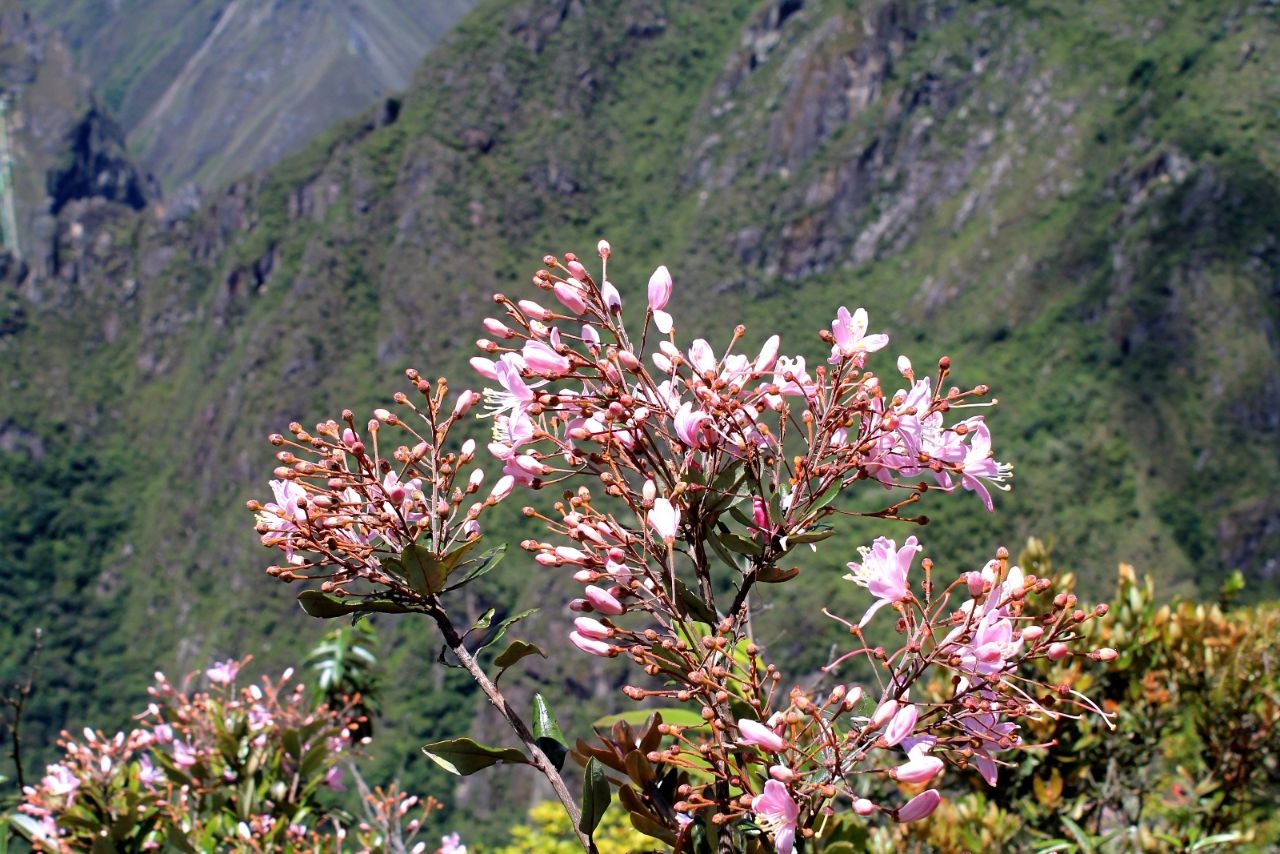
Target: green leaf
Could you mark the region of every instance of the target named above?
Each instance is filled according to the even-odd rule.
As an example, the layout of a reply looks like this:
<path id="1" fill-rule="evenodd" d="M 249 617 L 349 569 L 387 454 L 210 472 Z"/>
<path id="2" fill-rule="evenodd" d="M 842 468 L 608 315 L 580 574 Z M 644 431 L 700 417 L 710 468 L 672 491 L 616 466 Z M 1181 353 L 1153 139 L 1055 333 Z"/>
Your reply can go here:
<path id="1" fill-rule="evenodd" d="M 444 569 L 445 577 L 452 573 L 458 566 L 465 556 L 480 543 L 482 538 L 477 536 L 461 545 L 444 555 L 440 562 Z"/>
<path id="2" fill-rule="evenodd" d="M 310 616 L 323 619 L 330 619 L 358 612 L 371 611 L 386 613 L 407 613 L 409 609 L 398 603 L 390 600 L 355 597 L 343 598 L 314 589 L 303 591 L 296 597 L 302 610 Z"/>
<path id="3" fill-rule="evenodd" d="M 815 526 L 804 531 L 786 538 L 787 548 L 793 545 L 815 543 L 826 539 L 835 534 L 835 529 L 829 526 Z"/>
<path id="4" fill-rule="evenodd" d="M 459 580 L 445 588 L 445 592 L 455 590 L 488 573 L 504 558 L 506 548 L 505 544 L 489 550 L 482 555 L 475 561 L 469 561 L 462 566 L 470 566 L 473 562 L 475 565 L 467 571 L 466 575 Z"/>
<path id="5" fill-rule="evenodd" d="M 534 712 L 533 729 L 535 741 L 551 761 L 557 770 L 562 770 L 568 751 L 567 742 L 545 698 L 540 694 L 535 694 L 533 705 Z"/>
<path id="6" fill-rule="evenodd" d="M 581 816 L 579 830 L 590 838 L 600 822 L 611 801 L 612 793 L 602 764 L 593 757 L 587 763 L 584 775 Z"/>
<path id="7" fill-rule="evenodd" d="M 681 579 L 675 579 L 675 587 L 678 601 L 689 616 L 697 620 L 713 626 L 718 624 L 719 620 L 714 610 L 696 593 L 692 590 Z"/>
<path id="8" fill-rule="evenodd" d="M 727 530 L 721 530 L 717 535 L 720 542 L 727 550 L 751 557 L 760 556 L 760 544 L 741 535 Z"/>
<path id="9" fill-rule="evenodd" d="M 523 611 L 505 619 L 489 630 L 484 639 L 475 650 L 477 654 L 482 650 L 494 644 L 503 637 L 510 626 L 537 612 L 537 608 Z"/>
<path id="10" fill-rule="evenodd" d="M 546 658 L 546 653 L 533 643 L 517 639 L 511 642 L 504 651 L 499 654 L 493 661 L 496 666 L 503 669 L 510 667 L 523 658 L 536 654 Z"/>
<path id="11" fill-rule="evenodd" d="M 684 727 L 706 726 L 706 722 L 699 713 L 687 708 L 668 708 L 633 710 L 607 715 L 593 722 L 592 727 L 596 729 L 607 729 L 612 727 L 615 722 L 620 721 L 635 725 L 642 725 L 655 712 L 661 714 L 663 723 L 673 724 Z"/>
<path id="12" fill-rule="evenodd" d="M 1063 824 L 1071 835 L 1079 845 L 1083 854 L 1091 854 L 1095 850 L 1089 834 L 1074 821 L 1065 815 L 1061 815 L 1060 817 Z"/>
<path id="13" fill-rule="evenodd" d="M 410 543 L 395 559 L 388 559 L 384 563 L 392 563 L 400 569 L 399 574 L 405 577 L 410 587 L 423 596 L 441 592 L 448 573 L 443 562 L 424 547 Z"/>
<path id="14" fill-rule="evenodd" d="M 462 737 L 430 743 L 421 748 L 424 753 L 446 771 L 459 776 L 465 776 L 499 763 L 518 764 L 529 764 L 528 758 L 519 750 L 512 748 L 499 748 L 481 744 L 468 737 Z"/>

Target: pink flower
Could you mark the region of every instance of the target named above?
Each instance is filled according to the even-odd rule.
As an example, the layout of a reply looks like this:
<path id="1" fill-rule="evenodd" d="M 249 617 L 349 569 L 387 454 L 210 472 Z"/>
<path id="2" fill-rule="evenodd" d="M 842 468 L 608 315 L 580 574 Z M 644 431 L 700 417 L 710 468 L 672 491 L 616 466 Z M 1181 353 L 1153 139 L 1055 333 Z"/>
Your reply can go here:
<path id="1" fill-rule="evenodd" d="M 742 737 L 740 742 L 761 747 L 771 752 L 777 752 L 783 750 L 787 744 L 786 739 L 776 733 L 767 726 L 751 719 L 738 719 L 737 725 Z"/>
<path id="2" fill-rule="evenodd" d="M 206 670 L 205 674 L 209 681 L 218 684 L 228 684 L 234 681 L 239 669 L 239 663 L 231 659 L 216 663 L 213 666 Z"/>
<path id="3" fill-rule="evenodd" d="M 456 831 L 441 838 L 441 845 L 439 854 L 467 854 L 467 847 L 461 843 L 460 836 Z"/>
<path id="4" fill-rule="evenodd" d="M 988 511 L 994 511 L 993 502 L 986 482 L 999 489 L 1008 491 L 1009 487 L 1003 484 L 1012 476 L 1012 465 L 998 462 L 992 456 L 990 432 L 984 422 L 979 419 L 971 419 L 965 423 L 971 425 L 969 433 L 971 437 L 969 448 L 962 463 L 962 484 L 965 490 L 976 492 Z"/>
<path id="5" fill-rule="evenodd" d="M 888 345 L 889 340 L 887 335 L 881 334 L 866 335 L 868 316 L 864 308 L 858 308 L 851 316 L 846 307 L 841 307 L 831 325 L 835 342 L 828 362 L 833 363 L 860 353 L 869 353 L 877 351 Z"/>
<path id="6" fill-rule="evenodd" d="M 895 541 L 884 537 L 877 538 L 870 549 L 862 547 L 863 560 L 862 564 L 851 562 L 846 565 L 853 572 L 843 577 L 868 589 L 877 599 L 864 615 L 858 627 L 865 626 L 875 612 L 885 605 L 901 601 L 909 596 L 910 591 L 907 582 L 907 576 L 915 554 L 922 550 L 915 536 L 907 538 L 902 548 L 898 549 Z"/>
<path id="7" fill-rule="evenodd" d="M 41 788 L 50 795 L 57 797 L 69 796 L 73 794 L 80 785 L 80 780 L 67 766 L 60 764 L 49 764 L 46 770 L 46 775 L 41 782 Z"/>
<path id="8" fill-rule="evenodd" d="M 680 513 L 667 498 L 657 498 L 646 516 L 649 524 L 668 546 L 674 543 L 680 522 Z"/>
<path id="9" fill-rule="evenodd" d="M 597 586 L 589 585 L 584 589 L 584 594 L 588 602 L 599 612 L 608 615 L 619 615 L 625 613 L 626 609 L 617 598 L 607 591 Z"/>
<path id="10" fill-rule="evenodd" d="M 156 784 L 164 780 L 164 772 L 155 767 L 149 755 L 143 754 L 139 762 L 138 780 L 146 789 L 151 789 Z"/>
<path id="11" fill-rule="evenodd" d="M 173 742 L 173 757 L 175 764 L 184 767 L 190 767 L 196 764 L 198 758 L 192 746 L 188 743 L 184 741 L 175 739 Z"/>
<path id="12" fill-rule="evenodd" d="M 897 821 L 905 823 L 925 818 L 932 813 L 941 801 L 941 797 L 937 789 L 931 789 L 917 795 L 900 808 L 894 812 L 894 816 Z"/>
<path id="13" fill-rule="evenodd" d="M 667 267 L 663 265 L 657 268 L 651 276 L 648 283 L 648 304 L 650 309 L 655 312 L 664 309 L 671 295 L 673 288 L 672 278 Z"/>
<path id="14" fill-rule="evenodd" d="M 338 765 L 334 765 L 328 769 L 325 775 L 325 784 L 331 791 L 345 791 L 346 787 L 342 782 L 344 773 L 342 767 Z"/>
<path id="15" fill-rule="evenodd" d="M 752 800 L 752 811 L 755 817 L 755 823 L 773 836 L 777 854 L 790 854 L 793 850 L 799 812 L 799 808 L 784 784 L 772 779 L 766 782 L 763 793 Z"/>
<path id="16" fill-rule="evenodd" d="M 686 401 L 680 408 L 674 417 L 673 421 L 676 434 L 685 445 L 691 448 L 709 449 L 713 446 L 717 437 L 714 426 L 714 420 L 700 409 L 695 409 L 692 403 Z"/>
<path id="17" fill-rule="evenodd" d="M 610 657 L 615 654 L 613 646 L 605 641 L 585 636 L 576 630 L 569 633 L 570 642 L 579 649 L 590 654 L 603 657 Z"/>

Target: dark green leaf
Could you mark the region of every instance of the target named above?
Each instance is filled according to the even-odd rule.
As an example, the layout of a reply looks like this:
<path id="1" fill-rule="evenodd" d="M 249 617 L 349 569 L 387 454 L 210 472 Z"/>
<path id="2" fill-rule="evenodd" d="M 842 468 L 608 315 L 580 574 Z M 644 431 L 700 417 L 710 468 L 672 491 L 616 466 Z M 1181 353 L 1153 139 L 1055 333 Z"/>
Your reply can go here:
<path id="1" fill-rule="evenodd" d="M 455 570 L 466 555 L 480 543 L 482 538 L 477 536 L 447 553 L 440 561 L 443 567 L 446 577 Z"/>
<path id="2" fill-rule="evenodd" d="M 520 612 L 505 619 L 489 630 L 480 644 L 476 648 L 476 653 L 495 643 L 503 637 L 510 626 L 537 612 L 536 608 Z"/>
<path id="3" fill-rule="evenodd" d="M 600 762 L 593 757 L 588 762 L 585 769 L 579 830 L 589 837 L 594 833 L 611 801 L 612 794 L 604 769 Z"/>
<path id="4" fill-rule="evenodd" d="M 399 567 L 400 573 L 405 578 L 412 589 L 424 596 L 440 592 L 447 577 L 447 571 L 443 563 L 426 548 L 415 544 L 410 544 L 394 559 L 388 559 Z"/>
<path id="5" fill-rule="evenodd" d="M 719 620 L 715 612 L 699 595 L 695 593 L 680 579 L 675 579 L 675 585 L 678 601 L 690 617 L 713 626 L 718 624 Z"/>
<path id="6" fill-rule="evenodd" d="M 753 557 L 758 556 L 761 550 L 760 544 L 734 532 L 722 529 L 717 535 L 721 544 L 730 551 Z"/>
<path id="7" fill-rule="evenodd" d="M 608 715 L 593 722 L 592 727 L 596 729 L 607 729 L 620 720 L 637 725 L 644 724 L 648 717 L 655 712 L 660 713 L 664 723 L 673 724 L 684 727 L 692 727 L 705 726 L 706 722 L 699 713 L 685 708 L 663 708 L 657 709 L 634 710 Z"/>
<path id="8" fill-rule="evenodd" d="M 398 603 L 388 600 L 351 597 L 347 598 L 338 597 L 318 590 L 305 590 L 298 595 L 297 599 L 303 611 L 310 616 L 325 619 L 330 619 L 358 612 L 371 611 L 386 613 L 405 613 L 409 610 Z"/>
<path id="9" fill-rule="evenodd" d="M 537 745 L 545 753 L 557 770 L 562 770 L 568 751 L 567 742 L 545 698 L 540 694 L 535 694 L 533 705 L 534 714 L 533 731 Z"/>
<path id="10" fill-rule="evenodd" d="M 787 547 L 799 544 L 806 544 L 818 542 L 826 539 L 834 535 L 835 529 L 828 526 L 814 526 L 800 533 L 792 535 L 786 538 Z"/>
<path id="11" fill-rule="evenodd" d="M 506 546 L 502 545 L 486 552 L 475 561 L 468 561 L 462 567 L 470 567 L 461 579 L 445 588 L 445 592 L 457 589 L 492 570 L 501 561 L 505 554 Z"/>
<path id="12" fill-rule="evenodd" d="M 535 654 L 547 658 L 547 654 L 535 644 L 518 639 L 512 641 L 503 652 L 494 659 L 494 663 L 497 667 L 505 669 L 524 658 Z"/>
<path id="13" fill-rule="evenodd" d="M 530 760 L 520 751 L 513 748 L 499 748 L 480 744 L 466 737 L 436 741 L 421 748 L 425 754 L 443 768 L 451 773 L 464 776 L 499 763 L 528 764 Z"/>

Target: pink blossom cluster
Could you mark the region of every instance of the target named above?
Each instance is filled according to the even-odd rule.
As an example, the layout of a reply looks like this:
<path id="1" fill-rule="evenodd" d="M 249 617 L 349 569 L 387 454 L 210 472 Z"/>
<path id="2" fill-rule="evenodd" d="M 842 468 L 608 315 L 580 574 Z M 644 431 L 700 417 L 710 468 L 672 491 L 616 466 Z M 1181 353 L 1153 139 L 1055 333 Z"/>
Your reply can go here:
<path id="1" fill-rule="evenodd" d="M 110 736 L 87 727 L 79 738 L 64 732 L 59 742 L 64 756 L 49 765 L 40 783 L 25 787 L 19 810 L 27 817 L 32 844 L 39 851 L 62 852 L 86 850 L 100 832 L 141 849 L 160 849 L 174 833 L 199 848 L 232 846 L 239 850 L 331 851 L 336 839 L 366 840 L 351 850 L 372 850 L 367 841 L 385 837 L 386 822 L 379 815 L 395 816 L 397 829 L 410 836 L 419 829 L 425 814 L 405 817 L 414 807 L 428 811 L 436 806 L 394 789 L 368 794 L 367 818 L 349 827 L 333 820 L 314 798 L 318 789 L 342 789 L 343 764 L 357 746 L 351 734 L 361 721 L 350 706 L 335 708 L 314 704 L 302 684 L 291 684 L 291 671 L 276 679 L 264 678 L 236 690 L 232 685 L 245 661 L 232 659 L 210 666 L 203 675 L 209 691 L 180 689 L 159 672 L 149 690 L 152 700 L 133 729 Z"/>

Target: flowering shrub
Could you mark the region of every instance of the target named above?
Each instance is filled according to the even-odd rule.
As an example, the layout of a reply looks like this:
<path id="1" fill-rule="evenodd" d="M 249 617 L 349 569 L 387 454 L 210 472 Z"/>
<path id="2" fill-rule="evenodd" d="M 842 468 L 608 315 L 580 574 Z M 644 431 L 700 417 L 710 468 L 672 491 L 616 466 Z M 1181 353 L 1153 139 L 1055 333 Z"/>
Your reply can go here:
<path id="1" fill-rule="evenodd" d="M 1029 721 L 1104 714 L 1082 692 L 1038 677 L 1030 661 L 1114 660 L 1115 650 L 1083 646 L 1081 631 L 1107 608 L 1081 609 L 1072 593 L 1051 594 L 1053 582 L 1012 565 L 1002 548 L 982 567 L 947 572 L 934 565 L 916 536 L 877 539 L 849 562 L 847 579 L 873 598 L 861 615 L 841 601 L 824 613 L 847 628 L 851 644 L 825 670 L 862 657 L 876 678 L 872 685 L 792 686 L 751 633 L 752 605 L 760 585 L 786 583 L 800 575 L 799 557 L 835 533 L 831 523 L 852 515 L 924 525 L 915 508 L 930 493 L 971 493 L 990 511 L 1013 470 L 995 459 L 981 405 L 987 387 L 949 388 L 950 361 L 919 377 L 905 355 L 895 361 L 899 380 L 867 368 L 889 336 L 871 332 L 867 312 L 840 308 L 822 339 L 831 352 L 822 366 L 783 353 L 776 334 L 750 353 L 738 351 L 747 331 L 739 325 L 722 351 L 700 338 L 682 347 L 667 306 L 675 285 L 665 266 L 649 277 L 646 309 L 625 323 L 621 293 L 606 276 L 611 247 L 601 240 L 598 279 L 573 255 L 547 256 L 533 280 L 554 306 L 494 295 L 502 316 L 487 319 L 473 368 L 493 386 L 449 396 L 447 383 L 407 371 L 417 393 L 396 395 L 397 412 L 378 408 L 371 419 L 342 418 L 270 437 L 279 450 L 272 502 L 250 502 L 264 544 L 282 550 L 284 561 L 267 571 L 282 580 L 320 580 L 298 597 L 306 613 L 322 618 L 370 612 L 421 613 L 435 620 L 448 650 L 510 723 L 522 747 L 497 748 L 462 738 L 429 744 L 424 751 L 446 769 L 463 775 L 500 763 L 530 763 L 548 779 L 587 848 L 615 788 L 635 828 L 682 850 L 794 850 L 798 840 L 820 835 L 837 811 L 907 823 L 930 816 L 942 798 L 932 784 L 946 765 L 975 769 L 991 786 L 1021 748 Z M 584 587 L 567 640 L 586 655 L 628 658 L 638 670 L 626 697 L 669 705 L 638 730 L 624 723 L 571 751 L 586 768 L 582 799 L 571 796 L 560 774 L 569 745 L 540 696 L 530 726 L 495 685 L 478 656 L 528 613 L 455 626 L 448 607 L 456 591 L 496 566 L 502 546 L 478 554 L 486 512 L 519 489 L 532 493 L 552 487 L 558 500 L 523 510 L 543 531 L 520 545 L 542 567 L 568 572 Z M 473 439 L 462 439 L 459 424 L 482 399 L 493 429 L 487 452 L 501 472 L 491 486 Z M 897 649 L 871 645 L 862 630 L 883 610 L 896 620 Z M 541 650 L 515 639 L 488 664 L 500 671 Z M 878 509 L 853 510 L 852 491 L 884 496 Z M 941 695 L 925 695 L 924 685 L 940 676 L 948 687 Z M 909 797 L 885 790 L 885 780 L 910 788 Z"/>
<path id="2" fill-rule="evenodd" d="M 291 673 L 236 689 L 235 682 L 242 662 L 228 660 L 204 671 L 209 690 L 187 693 L 158 673 L 150 692 L 152 700 L 135 729 L 110 736 L 87 728 L 79 739 L 65 733 L 59 743 L 66 756 L 49 767 L 39 784 L 25 788 L 19 825 L 38 851 L 116 850 L 167 849 L 194 852 L 232 849 L 242 851 L 406 851 L 425 815 L 437 805 L 392 789 L 363 791 L 363 815 L 356 817 L 325 803 L 322 792 L 344 788 L 344 764 L 354 749 L 352 734 L 362 723 L 351 703 L 341 706 L 313 705 L 302 684 L 291 684 Z"/>

